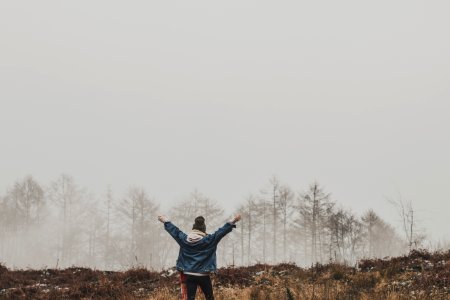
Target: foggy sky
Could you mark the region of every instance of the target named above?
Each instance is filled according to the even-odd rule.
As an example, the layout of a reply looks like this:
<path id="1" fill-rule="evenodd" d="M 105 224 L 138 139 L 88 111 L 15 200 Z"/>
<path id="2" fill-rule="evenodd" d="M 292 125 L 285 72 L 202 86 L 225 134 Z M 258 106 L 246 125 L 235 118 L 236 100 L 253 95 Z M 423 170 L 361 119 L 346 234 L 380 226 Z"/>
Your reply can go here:
<path id="1" fill-rule="evenodd" d="M 0 6 L 0 195 L 15 181 L 29 174 L 45 185 L 62 173 L 71 174 L 79 184 L 102 195 L 109 183 L 118 198 L 130 184 L 142 186 L 165 207 L 185 197 L 196 188 L 231 210 L 251 192 L 258 192 L 273 174 L 299 192 L 315 179 L 324 185 L 336 201 L 358 213 L 371 207 L 396 226 L 398 219 L 385 197 L 401 194 L 416 205 L 422 224 L 434 238 L 450 238 L 449 225 L 450 129 L 450 25 L 448 1 L 224 1 L 164 1 L 154 2 L 80 1 L 73 2 L 49 1 L 30 2 L 4 1 Z"/>

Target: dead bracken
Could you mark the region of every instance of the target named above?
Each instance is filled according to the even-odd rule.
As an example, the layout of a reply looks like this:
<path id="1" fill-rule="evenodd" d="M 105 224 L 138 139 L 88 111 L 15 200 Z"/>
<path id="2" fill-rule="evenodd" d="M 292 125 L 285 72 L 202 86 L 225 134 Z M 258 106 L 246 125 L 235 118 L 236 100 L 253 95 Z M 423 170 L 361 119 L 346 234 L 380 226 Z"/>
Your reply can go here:
<path id="1" fill-rule="evenodd" d="M 356 299 L 446 299 L 450 298 L 450 251 L 430 253 L 424 250 L 414 250 L 408 255 L 393 258 L 361 260 L 355 268 L 334 263 L 317 264 L 309 268 L 301 268 L 293 264 L 283 264 L 273 265 L 259 264 L 243 267 L 222 267 L 213 278 L 217 299 Z M 106 299 L 110 298 L 123 299 L 137 299 L 141 298 L 160 299 L 177 299 L 179 290 L 178 273 L 172 269 L 156 272 L 141 268 L 130 269 L 124 272 L 105 271 L 74 267 L 62 269 L 26 270 L 10 270 L 0 264 L 0 297 L 8 299 L 26 298 L 41 299 L 56 299 L 65 298 L 69 299 L 84 298 Z"/>

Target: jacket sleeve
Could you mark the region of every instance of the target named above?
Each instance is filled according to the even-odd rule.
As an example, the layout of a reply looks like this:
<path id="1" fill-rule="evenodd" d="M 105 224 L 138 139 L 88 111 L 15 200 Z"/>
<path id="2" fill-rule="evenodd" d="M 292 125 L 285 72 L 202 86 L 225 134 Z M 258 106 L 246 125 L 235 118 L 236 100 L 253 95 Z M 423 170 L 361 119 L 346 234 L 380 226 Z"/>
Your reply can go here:
<path id="1" fill-rule="evenodd" d="M 170 222 L 165 222 L 164 225 L 165 230 L 171 235 L 180 246 L 182 246 L 182 241 L 185 240 L 186 240 L 187 236 L 184 232 L 182 232 L 179 228 L 169 221 Z"/>
<path id="2" fill-rule="evenodd" d="M 216 244 L 226 235 L 231 232 L 233 228 L 237 228 L 235 227 L 237 226 L 231 223 L 227 222 L 227 223 L 213 233 L 207 236 L 208 239 L 211 239 L 211 242 Z"/>

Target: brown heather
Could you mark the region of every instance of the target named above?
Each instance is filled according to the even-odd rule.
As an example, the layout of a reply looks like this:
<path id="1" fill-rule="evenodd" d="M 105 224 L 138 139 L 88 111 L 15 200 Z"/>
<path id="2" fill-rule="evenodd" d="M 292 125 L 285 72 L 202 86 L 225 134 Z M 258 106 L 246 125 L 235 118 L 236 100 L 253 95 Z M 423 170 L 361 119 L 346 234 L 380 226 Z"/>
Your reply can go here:
<path id="1" fill-rule="evenodd" d="M 322 265 L 318 264 L 306 269 L 290 264 L 269 265 L 261 264 L 245 267 L 230 267 L 222 268 L 213 277 L 216 299 L 373 299 L 450 299 L 450 251 L 431 253 L 424 251 L 412 251 L 409 255 L 386 259 L 368 259 L 360 261 L 356 268 L 333 263 Z M 0 264 L 0 298 L 11 299 L 31 298 L 36 299 L 159 299 L 163 300 L 178 299 L 178 274 L 169 270 L 157 272 L 139 268 L 121 272 L 104 271 L 75 267 L 64 269 L 22 270 L 9 270 Z M 201 295 L 196 299 L 204 299 Z"/>

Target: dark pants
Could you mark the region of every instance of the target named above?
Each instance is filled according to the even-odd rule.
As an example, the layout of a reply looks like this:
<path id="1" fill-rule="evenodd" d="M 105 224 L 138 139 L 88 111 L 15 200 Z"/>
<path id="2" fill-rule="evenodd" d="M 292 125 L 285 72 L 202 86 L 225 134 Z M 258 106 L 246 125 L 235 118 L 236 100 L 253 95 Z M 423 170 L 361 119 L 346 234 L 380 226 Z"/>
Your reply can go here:
<path id="1" fill-rule="evenodd" d="M 200 287 L 203 292 L 205 296 L 206 300 L 214 300 L 212 285 L 212 283 L 209 275 L 207 276 L 198 276 L 190 275 L 186 274 L 186 283 L 188 300 L 195 300 L 196 293 L 197 289 L 197 286 L 201 286 Z"/>

